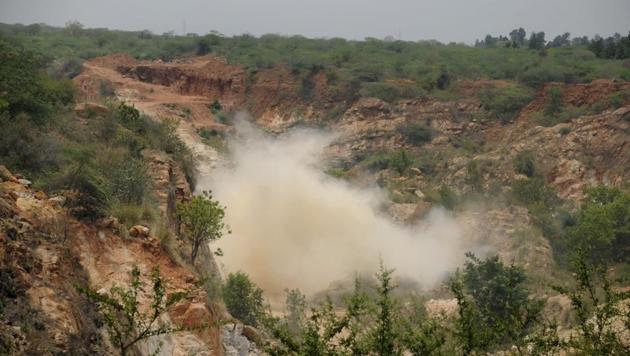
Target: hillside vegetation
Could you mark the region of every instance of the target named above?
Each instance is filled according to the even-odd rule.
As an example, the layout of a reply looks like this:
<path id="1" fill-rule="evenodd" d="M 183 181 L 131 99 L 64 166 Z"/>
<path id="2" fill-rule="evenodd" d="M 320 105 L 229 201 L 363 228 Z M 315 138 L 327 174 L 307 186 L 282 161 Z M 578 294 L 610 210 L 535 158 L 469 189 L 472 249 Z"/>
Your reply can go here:
<path id="1" fill-rule="evenodd" d="M 63 29 L 40 25 L 0 25 L 0 285 L 0 353 L 41 353 L 44 348 L 59 353 L 87 354 L 115 352 L 98 336 L 106 333 L 125 352 L 150 353 L 149 335 L 186 333 L 186 353 L 196 353 L 196 336 L 212 351 L 222 327 L 225 351 L 238 336 L 248 339 L 244 350 L 275 355 L 413 355 L 546 354 L 623 355 L 629 353 L 630 215 L 629 171 L 630 79 L 629 36 L 570 40 L 567 34 L 546 42 L 543 33 L 532 33 L 528 40 L 521 28 L 505 36 L 489 36 L 472 46 L 424 41 L 313 39 L 273 35 L 228 37 L 215 33 L 202 36 L 87 29 L 73 21 Z M 230 157 L 226 138 L 233 132 L 234 111 L 253 109 L 255 123 L 274 134 L 302 125 L 327 129 L 339 135 L 329 146 L 327 173 L 350 184 L 379 186 L 389 199 L 382 209 L 402 226 L 415 223 L 436 207 L 468 224 L 466 237 L 494 252 L 480 257 L 468 253 L 465 264 L 432 290 L 422 290 L 381 263 L 376 277 L 357 276 L 352 289 L 344 285 L 310 297 L 288 285 L 283 314 L 272 312 L 263 290 L 244 272 L 235 272 L 218 281 L 213 255 L 206 244 L 231 232 L 222 219 L 231 212 L 207 192 L 191 198 L 199 171 L 217 162 L 196 162 L 190 146 L 198 143 L 216 156 Z M 49 294 L 49 298 L 79 305 L 61 316 L 30 300 L 31 278 L 55 290 L 75 285 L 82 294 Z M 73 266 L 81 273 L 56 276 L 51 286 L 47 274 L 54 262 L 41 249 L 57 251 L 66 270 Z M 45 323 L 60 327 L 74 311 L 85 332 L 68 327 L 55 345 Z M 141 314 L 141 285 L 152 285 L 155 315 Z M 62 221 L 52 227 L 32 217 L 46 210 Z M 161 267 L 175 287 L 168 291 L 154 265 Z M 144 269 L 125 270 L 139 260 Z M 95 281 L 108 284 L 109 292 L 101 290 Z M 174 324 L 160 324 L 162 314 Z"/>

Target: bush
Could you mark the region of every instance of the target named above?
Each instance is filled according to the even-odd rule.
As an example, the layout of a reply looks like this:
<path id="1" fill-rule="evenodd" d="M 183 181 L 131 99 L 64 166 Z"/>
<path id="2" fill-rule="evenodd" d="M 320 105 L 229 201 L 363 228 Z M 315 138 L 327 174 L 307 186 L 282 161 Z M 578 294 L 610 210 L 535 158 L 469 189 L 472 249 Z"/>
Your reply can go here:
<path id="1" fill-rule="evenodd" d="M 263 291 L 250 280 L 248 275 L 242 272 L 237 272 L 228 274 L 223 290 L 223 299 L 230 314 L 244 323 L 253 326 L 257 326 L 259 317 L 261 316 L 264 310 L 263 299 Z"/>
<path id="2" fill-rule="evenodd" d="M 556 237 L 561 231 L 562 226 L 556 217 L 556 210 L 560 202 L 553 189 L 545 185 L 543 178 L 535 177 L 515 181 L 512 185 L 512 197 L 516 203 L 527 207 L 529 213 L 532 218 L 535 225 L 540 228 L 544 236 L 549 237 Z"/>
<path id="3" fill-rule="evenodd" d="M 188 291 L 184 292 L 167 293 L 167 283 L 161 276 L 157 267 L 152 271 L 148 297 L 150 302 L 150 310 L 144 311 L 140 306 L 139 296 L 144 293 L 144 284 L 138 267 L 134 266 L 130 274 L 130 282 L 127 288 L 115 285 L 106 292 L 97 291 L 90 288 L 81 286 L 77 287 L 78 291 L 84 295 L 95 304 L 109 336 L 112 345 L 124 356 L 134 345 L 151 337 L 175 332 L 178 330 L 168 322 L 162 321 L 162 316 L 166 314 L 171 307 L 186 297 Z M 196 325 L 197 329 L 202 325 Z"/>
<path id="4" fill-rule="evenodd" d="M 558 114 L 562 109 L 564 105 L 564 91 L 561 87 L 553 86 L 547 90 L 546 94 L 547 98 L 546 103 L 544 109 L 544 114 L 547 116 L 554 116 Z"/>
<path id="5" fill-rule="evenodd" d="M 150 192 L 151 184 L 150 178 L 147 174 L 147 167 L 143 161 L 123 154 L 111 158 L 104 173 L 109 180 L 110 190 L 113 198 L 120 202 L 128 204 L 141 204 L 144 200 L 146 195 Z"/>
<path id="6" fill-rule="evenodd" d="M 210 109 L 213 114 L 217 114 L 218 113 L 222 110 L 222 106 L 220 102 L 218 100 L 214 100 L 209 106 Z"/>
<path id="7" fill-rule="evenodd" d="M 484 186 L 484 182 L 482 170 L 479 161 L 473 160 L 467 164 L 466 169 L 466 180 L 467 184 L 471 187 L 473 192 L 479 193 L 483 192 Z"/>
<path id="8" fill-rule="evenodd" d="M 413 163 L 409 155 L 406 150 L 402 149 L 395 153 L 390 156 L 389 165 L 394 169 L 402 176 L 411 165 Z"/>
<path id="9" fill-rule="evenodd" d="M 572 82 L 574 78 L 574 74 L 566 67 L 553 63 L 555 64 L 545 64 L 534 66 L 522 73 L 519 78 L 522 83 L 534 88 L 541 88 L 545 83 L 554 82 Z"/>
<path id="10" fill-rule="evenodd" d="M 522 151 L 518 153 L 515 157 L 513 162 L 514 168 L 517 173 L 525 175 L 530 178 L 534 176 L 537 172 L 536 173 L 535 157 L 532 151 L 526 150 L 527 151 Z"/>
<path id="11" fill-rule="evenodd" d="M 402 99 L 419 97 L 424 93 L 412 84 L 404 83 L 376 82 L 369 82 L 364 84 L 359 92 L 361 96 L 378 98 L 384 101 L 392 103 Z"/>
<path id="12" fill-rule="evenodd" d="M 530 204 L 541 203 L 547 206 L 551 206 L 557 203 L 557 198 L 552 188 L 546 186 L 542 178 L 532 178 L 530 179 L 523 179 L 515 181 L 512 185 L 512 194 L 516 201 L 518 203 L 526 206 Z"/>
<path id="13" fill-rule="evenodd" d="M 510 121 L 515 118 L 523 107 L 530 103 L 534 95 L 533 90 L 517 86 L 510 86 L 503 88 L 494 88 L 481 91 L 478 96 L 484 109 L 490 112 L 491 115 L 498 118 L 501 122 L 505 123 Z"/>
<path id="14" fill-rule="evenodd" d="M 457 299 L 459 318 L 455 322 L 455 336 L 461 346 L 463 354 L 480 353 L 485 353 L 497 350 L 502 347 L 515 345 L 519 352 L 526 346 L 527 342 L 526 338 L 539 321 L 544 302 L 529 298 L 529 292 L 525 286 L 526 277 L 522 268 L 512 265 L 507 267 L 495 256 L 481 260 L 469 253 L 463 273 L 457 275 L 450 283 L 450 289 Z"/>
<path id="15" fill-rule="evenodd" d="M 568 229 L 567 236 L 569 245 L 586 252 L 592 262 L 603 262 L 611 260 L 618 262 L 630 263 L 630 194 L 617 189 L 602 186 L 587 189 L 585 200 L 581 207 L 576 224 Z"/>
<path id="16" fill-rule="evenodd" d="M 413 122 L 408 124 L 399 126 L 397 131 L 410 143 L 419 146 L 432 141 L 433 135 L 433 131 L 430 127 L 423 123 L 417 122 Z"/>
<path id="17" fill-rule="evenodd" d="M 225 213 L 225 207 L 221 206 L 218 201 L 212 199 L 212 194 L 208 191 L 204 191 L 201 195 L 197 195 L 187 202 L 182 202 L 177 205 L 177 215 L 181 222 L 185 227 L 185 234 L 190 241 L 192 246 L 191 257 L 191 263 L 194 265 L 198 250 L 202 243 L 216 240 L 222 237 L 227 227 L 223 220 Z"/>

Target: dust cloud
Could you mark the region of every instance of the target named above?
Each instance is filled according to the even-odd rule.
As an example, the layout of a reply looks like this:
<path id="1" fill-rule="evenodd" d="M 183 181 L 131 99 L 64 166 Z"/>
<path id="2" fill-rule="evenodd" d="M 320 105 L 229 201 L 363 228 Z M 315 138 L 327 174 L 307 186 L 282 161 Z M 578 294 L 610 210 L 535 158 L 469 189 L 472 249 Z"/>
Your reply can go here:
<path id="1" fill-rule="evenodd" d="M 227 207 L 226 217 L 232 233 L 210 247 L 223 249 L 224 256 L 219 259 L 225 272 L 244 271 L 272 297 L 280 295 L 285 288 L 300 288 L 303 292 L 312 293 L 323 290 L 333 282 L 351 277 L 356 273 L 370 273 L 376 270 L 381 257 L 386 266 L 396 269 L 397 275 L 413 278 L 423 286 L 428 287 L 439 281 L 460 263 L 464 254 L 461 242 L 461 226 L 443 210 L 432 210 L 418 226 L 401 226 L 378 212 L 378 207 L 387 200 L 379 189 L 359 189 L 324 173 L 323 149 L 334 140 L 334 135 L 312 130 L 296 130 L 280 136 L 269 136 L 240 120 L 234 138 L 230 140 L 231 164 L 213 172 L 210 177 L 200 177 L 199 189 L 211 189 L 218 200 Z"/>

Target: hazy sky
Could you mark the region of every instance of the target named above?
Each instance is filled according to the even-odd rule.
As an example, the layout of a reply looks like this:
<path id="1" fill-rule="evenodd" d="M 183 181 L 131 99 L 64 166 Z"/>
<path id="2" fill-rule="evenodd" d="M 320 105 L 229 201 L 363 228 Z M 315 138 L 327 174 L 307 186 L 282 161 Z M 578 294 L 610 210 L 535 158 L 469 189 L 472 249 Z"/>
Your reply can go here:
<path id="1" fill-rule="evenodd" d="M 38 22 L 62 26 L 67 20 L 77 20 L 87 26 L 134 30 L 148 29 L 158 34 L 172 30 L 177 33 L 188 32 L 204 33 L 215 30 L 227 35 L 247 33 L 258 35 L 266 33 L 289 34 L 300 34 L 311 37 L 343 37 L 357 39 L 368 37 L 382 38 L 389 35 L 406 40 L 435 39 L 445 42 L 471 42 L 488 34 L 507 34 L 512 28 L 523 27 L 527 30 L 544 30 L 550 37 L 567 31 L 575 35 L 611 34 L 615 32 L 627 34 L 630 29 L 630 0 L 385 0 L 379 1 L 367 0 L 161 0 L 0 0 L 0 22 L 28 24 Z"/>

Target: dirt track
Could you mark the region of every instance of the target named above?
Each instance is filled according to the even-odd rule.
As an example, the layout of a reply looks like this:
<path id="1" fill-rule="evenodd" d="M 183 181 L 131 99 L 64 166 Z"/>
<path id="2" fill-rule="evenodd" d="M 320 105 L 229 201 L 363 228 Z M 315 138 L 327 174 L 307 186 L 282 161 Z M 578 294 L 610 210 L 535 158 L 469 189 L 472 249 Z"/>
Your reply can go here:
<path id="1" fill-rule="evenodd" d="M 74 80 L 81 90 L 84 100 L 90 101 L 99 99 L 100 93 L 94 93 L 95 83 L 108 82 L 114 87 L 117 98 L 134 106 L 144 113 L 158 119 L 173 119 L 180 123 L 177 130 L 178 136 L 191 148 L 198 162 L 196 166 L 199 177 L 207 177 L 212 169 L 222 162 L 222 158 L 216 150 L 202 142 L 197 132 L 198 127 L 218 127 L 223 126 L 214 122 L 214 118 L 208 107 L 211 101 L 205 97 L 199 96 L 183 95 L 179 93 L 172 87 L 144 82 L 125 76 L 111 67 L 103 65 L 101 61 L 85 62 L 83 73 Z M 203 62 L 194 62 L 193 66 L 202 66 Z"/>

